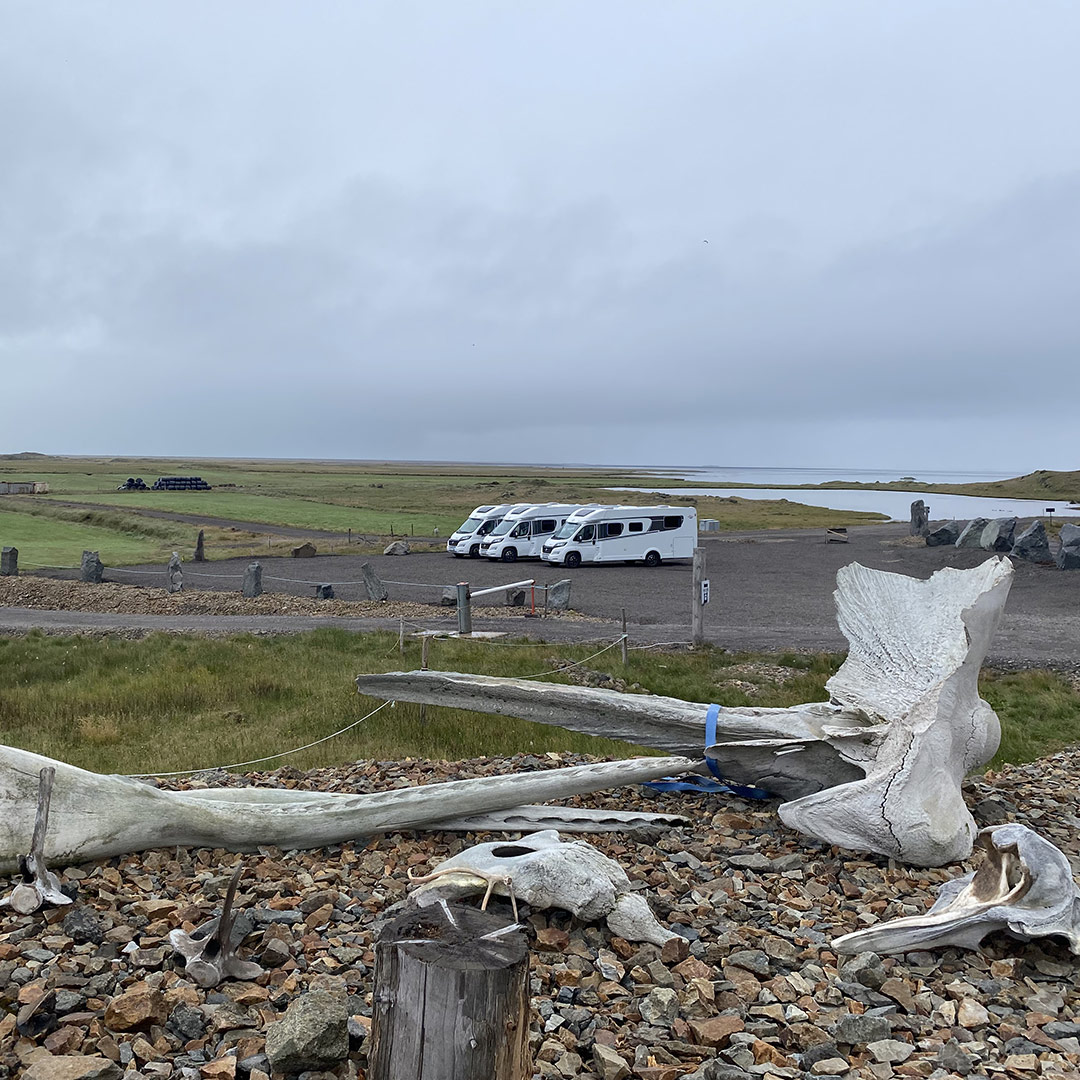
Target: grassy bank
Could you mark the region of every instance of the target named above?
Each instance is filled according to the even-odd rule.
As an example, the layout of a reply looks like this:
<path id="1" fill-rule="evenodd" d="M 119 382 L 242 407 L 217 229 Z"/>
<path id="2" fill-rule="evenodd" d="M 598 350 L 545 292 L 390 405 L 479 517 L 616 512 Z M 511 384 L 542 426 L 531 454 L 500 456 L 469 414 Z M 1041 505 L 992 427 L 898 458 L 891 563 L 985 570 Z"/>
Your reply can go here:
<path id="1" fill-rule="evenodd" d="M 139 640 L 31 635 L 0 640 L 0 741 L 104 772 L 138 772 L 208 767 L 258 758 L 319 739 L 365 716 L 380 703 L 357 695 L 352 680 L 360 672 L 419 668 L 420 643 L 409 641 L 405 658 L 398 656 L 396 635 L 321 630 L 289 637 L 240 636 L 224 639 L 155 635 Z M 440 708 L 401 704 L 384 710 L 346 734 L 300 754 L 271 762 L 268 769 L 288 761 L 303 769 L 357 759 L 383 760 L 417 756 L 450 759 L 521 752 L 570 751 L 623 756 L 641 749 L 540 724 Z M 838 655 L 739 656 L 708 648 L 694 653 L 632 652 L 629 669 L 623 670 L 617 648 L 589 661 L 584 668 L 666 695 L 725 705 L 786 706 L 827 697 L 823 685 L 842 660 Z M 984 677 L 984 693 L 1001 715 L 1005 738 L 995 763 L 1029 760 L 1080 740 L 1080 694 L 1055 673 L 1027 672 Z M 432 646 L 431 667 L 506 676 L 532 675 L 567 659 L 582 660 L 597 648 L 537 643 L 510 647 L 441 639 Z"/>

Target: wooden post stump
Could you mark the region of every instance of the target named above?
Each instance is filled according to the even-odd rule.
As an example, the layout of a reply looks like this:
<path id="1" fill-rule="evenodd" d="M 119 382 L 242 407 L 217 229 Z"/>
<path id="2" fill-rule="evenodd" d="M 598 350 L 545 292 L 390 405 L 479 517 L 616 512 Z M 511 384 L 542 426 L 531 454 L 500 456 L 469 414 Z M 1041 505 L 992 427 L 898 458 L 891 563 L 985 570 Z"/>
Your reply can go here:
<path id="1" fill-rule="evenodd" d="M 528 1080 L 532 1073 L 528 1047 L 528 950 L 521 930 L 495 934 L 508 926 L 507 918 L 456 903 L 447 907 L 452 923 L 440 905 L 408 911 L 383 929 L 375 945 L 375 982 L 369 1080 Z"/>

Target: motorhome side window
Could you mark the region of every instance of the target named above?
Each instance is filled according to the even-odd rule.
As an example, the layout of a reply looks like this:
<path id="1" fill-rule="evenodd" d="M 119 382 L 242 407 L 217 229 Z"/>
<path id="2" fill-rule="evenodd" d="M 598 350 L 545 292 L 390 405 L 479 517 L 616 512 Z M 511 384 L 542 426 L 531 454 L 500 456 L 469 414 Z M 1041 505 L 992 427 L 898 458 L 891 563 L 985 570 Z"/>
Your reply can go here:
<path id="1" fill-rule="evenodd" d="M 534 535 L 546 535 L 555 531 L 557 522 L 553 519 L 541 519 L 534 523 Z"/>
<path id="2" fill-rule="evenodd" d="M 585 541 L 592 540 L 594 536 L 595 526 L 591 524 L 589 524 L 582 527 L 576 538 L 579 541 Z"/>
<path id="3" fill-rule="evenodd" d="M 665 516 L 663 520 L 664 530 L 673 530 L 681 528 L 683 524 L 683 518 L 680 514 L 679 516 Z"/>
<path id="4" fill-rule="evenodd" d="M 651 533 L 654 532 L 663 531 L 664 527 L 664 518 L 660 517 L 655 517 L 650 519 L 650 526 L 648 531 Z"/>
<path id="5" fill-rule="evenodd" d="M 514 538 L 526 537 L 529 533 L 529 522 L 523 522 L 518 524 L 511 534 Z"/>
<path id="6" fill-rule="evenodd" d="M 638 521 L 628 523 L 628 532 L 633 533 L 640 533 L 644 531 L 644 523 Z"/>
<path id="7" fill-rule="evenodd" d="M 478 535 L 486 535 L 494 529 L 497 522 L 493 519 L 489 519 L 481 525 L 477 531 Z"/>
<path id="8" fill-rule="evenodd" d="M 604 539 L 616 537 L 621 535 L 623 531 L 623 523 L 619 522 L 608 522 L 600 524 L 599 539 Z"/>

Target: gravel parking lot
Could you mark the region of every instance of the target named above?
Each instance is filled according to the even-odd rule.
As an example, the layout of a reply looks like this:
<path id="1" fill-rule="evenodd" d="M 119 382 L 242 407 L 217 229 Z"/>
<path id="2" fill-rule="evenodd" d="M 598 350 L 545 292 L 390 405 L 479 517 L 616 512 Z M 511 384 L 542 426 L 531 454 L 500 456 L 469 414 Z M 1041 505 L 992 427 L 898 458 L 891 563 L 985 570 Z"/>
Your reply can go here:
<path id="1" fill-rule="evenodd" d="M 850 562 L 924 578 L 943 566 L 970 567 L 989 557 L 985 552 L 909 544 L 904 525 L 874 525 L 851 530 L 849 544 L 827 544 L 821 531 L 763 532 L 702 538 L 712 590 L 705 621 L 708 639 L 729 649 L 843 649 L 846 643 L 836 627 L 832 597 L 837 569 Z M 503 563 L 481 559 L 456 559 L 442 552 L 405 556 L 340 555 L 262 560 L 265 590 L 313 597 L 315 583 L 332 582 L 341 600 L 364 599 L 359 565 L 369 560 L 384 580 L 411 584 L 390 584 L 391 599 L 431 602 L 432 619 L 452 623 L 450 612 L 437 606 L 442 586 L 467 580 L 474 589 L 535 577 L 539 584 L 569 577 L 572 581 L 571 605 L 582 614 L 617 621 L 625 608 L 632 638 L 641 642 L 686 640 L 689 635 L 691 575 L 690 563 L 666 564 L 652 570 L 641 566 L 584 566 L 571 571 L 534 562 Z M 1015 665 L 1049 665 L 1070 671 L 1080 670 L 1080 575 L 1018 561 L 1005 617 L 991 649 L 990 661 Z M 185 565 L 185 589 L 238 590 L 247 559 Z M 514 619 L 504 627 L 492 619 L 475 628 L 504 628 L 519 634 L 531 627 L 548 638 L 599 639 L 611 632 L 601 624 L 552 620 L 533 624 Z M 107 580 L 158 586 L 165 584 L 164 567 L 143 567 L 107 571 Z M 0 629 L 26 625 L 9 610 L 0 613 Z M 311 622 L 301 617 L 281 629 L 298 629 Z M 359 629 L 378 620 L 348 620 Z M 33 612 L 42 624 L 48 622 L 45 612 Z M 233 618 L 232 629 L 244 628 Z"/>

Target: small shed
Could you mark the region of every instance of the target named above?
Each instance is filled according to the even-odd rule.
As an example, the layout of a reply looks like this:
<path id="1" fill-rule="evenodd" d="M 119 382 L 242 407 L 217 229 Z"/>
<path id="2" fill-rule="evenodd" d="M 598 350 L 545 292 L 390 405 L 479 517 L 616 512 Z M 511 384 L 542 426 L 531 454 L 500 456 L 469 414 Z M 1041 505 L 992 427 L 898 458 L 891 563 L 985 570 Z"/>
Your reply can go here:
<path id="1" fill-rule="evenodd" d="M 4 481 L 0 480 L 0 494 L 44 494 L 49 492 L 49 483 L 41 481 L 26 481 L 16 480 Z"/>

